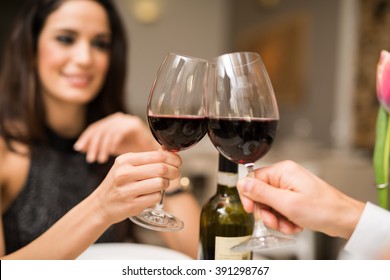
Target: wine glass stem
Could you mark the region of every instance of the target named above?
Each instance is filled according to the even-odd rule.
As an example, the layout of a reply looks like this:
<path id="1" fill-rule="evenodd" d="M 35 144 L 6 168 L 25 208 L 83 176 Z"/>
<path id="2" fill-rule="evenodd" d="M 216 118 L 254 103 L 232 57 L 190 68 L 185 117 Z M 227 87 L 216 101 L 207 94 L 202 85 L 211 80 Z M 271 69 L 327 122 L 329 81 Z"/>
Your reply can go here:
<path id="1" fill-rule="evenodd" d="M 254 207 L 253 212 L 255 220 L 254 230 L 252 235 L 258 237 L 258 236 L 262 236 L 268 233 L 268 231 L 262 220 L 261 213 L 261 209 L 259 204 L 258 203 L 254 203 Z M 254 178 L 254 163 L 245 164 L 248 173 L 247 176 L 248 177 Z"/>
<path id="2" fill-rule="evenodd" d="M 164 201 L 165 194 L 165 190 L 162 191 L 162 196 L 160 201 L 155 206 L 155 210 L 158 210 L 159 211 L 163 209 Z"/>

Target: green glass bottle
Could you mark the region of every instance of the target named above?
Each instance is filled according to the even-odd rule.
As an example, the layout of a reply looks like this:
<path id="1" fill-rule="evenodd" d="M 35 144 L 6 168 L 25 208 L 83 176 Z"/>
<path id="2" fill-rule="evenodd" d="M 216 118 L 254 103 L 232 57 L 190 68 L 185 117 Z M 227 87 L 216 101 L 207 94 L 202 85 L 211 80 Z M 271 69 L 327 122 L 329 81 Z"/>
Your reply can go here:
<path id="1" fill-rule="evenodd" d="M 223 156 L 219 154 L 219 165 L 217 179 L 217 189 L 216 194 L 202 207 L 200 222 L 200 240 L 201 246 L 199 256 L 200 259 L 209 260 L 227 259 L 244 260 L 253 258 L 251 251 L 240 253 L 233 252 L 229 249 L 251 237 L 253 227 L 253 215 L 246 212 L 242 206 L 236 185 L 238 180 L 238 165 L 228 160 Z"/>

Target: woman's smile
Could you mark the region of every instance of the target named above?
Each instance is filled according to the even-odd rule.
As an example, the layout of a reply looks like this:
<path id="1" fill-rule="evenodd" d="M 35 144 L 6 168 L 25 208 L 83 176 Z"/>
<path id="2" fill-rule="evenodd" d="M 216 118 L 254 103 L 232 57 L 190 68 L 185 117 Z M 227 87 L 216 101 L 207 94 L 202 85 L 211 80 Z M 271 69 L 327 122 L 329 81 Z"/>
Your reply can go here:
<path id="1" fill-rule="evenodd" d="M 81 88 L 85 88 L 89 86 L 93 79 L 92 75 L 86 74 L 63 74 L 63 76 L 68 84 L 72 87 Z"/>

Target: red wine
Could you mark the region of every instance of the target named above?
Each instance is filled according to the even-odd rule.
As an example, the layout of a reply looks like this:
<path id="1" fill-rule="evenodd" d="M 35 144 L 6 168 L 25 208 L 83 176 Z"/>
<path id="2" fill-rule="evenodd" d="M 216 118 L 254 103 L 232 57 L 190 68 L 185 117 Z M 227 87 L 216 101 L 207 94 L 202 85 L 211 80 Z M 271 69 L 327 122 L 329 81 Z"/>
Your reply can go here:
<path id="1" fill-rule="evenodd" d="M 237 118 L 207 118 L 208 128 L 208 133 L 211 140 L 218 150 L 229 159 L 237 163 L 244 164 L 253 163 L 264 156 L 269 151 L 274 139 L 278 125 L 278 120 L 274 119 L 250 118 L 251 119 Z"/>
<path id="2" fill-rule="evenodd" d="M 207 132 L 207 125 L 204 117 L 200 116 L 182 116 L 160 115 L 152 115 L 148 117 L 148 123 L 155 138 L 166 150 L 177 152 L 189 148 L 201 140 Z"/>

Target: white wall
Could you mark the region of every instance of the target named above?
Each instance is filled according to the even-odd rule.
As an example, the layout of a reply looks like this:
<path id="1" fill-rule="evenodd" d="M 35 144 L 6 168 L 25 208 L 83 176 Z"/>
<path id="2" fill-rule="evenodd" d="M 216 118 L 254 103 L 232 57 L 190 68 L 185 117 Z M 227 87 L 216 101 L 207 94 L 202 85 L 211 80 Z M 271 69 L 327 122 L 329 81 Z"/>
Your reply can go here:
<path id="1" fill-rule="evenodd" d="M 143 24 L 137 21 L 131 11 L 131 7 L 137 0 L 115 0 L 120 11 L 129 33 L 130 48 L 129 65 L 130 72 L 128 82 L 128 106 L 133 113 L 145 118 L 147 98 L 157 70 L 164 57 L 167 52 L 175 52 L 205 58 L 211 58 L 227 51 L 227 32 L 229 16 L 229 1 L 223 0 L 154 0 L 161 8 L 161 14 L 159 19 L 155 23 L 149 24 Z"/>

